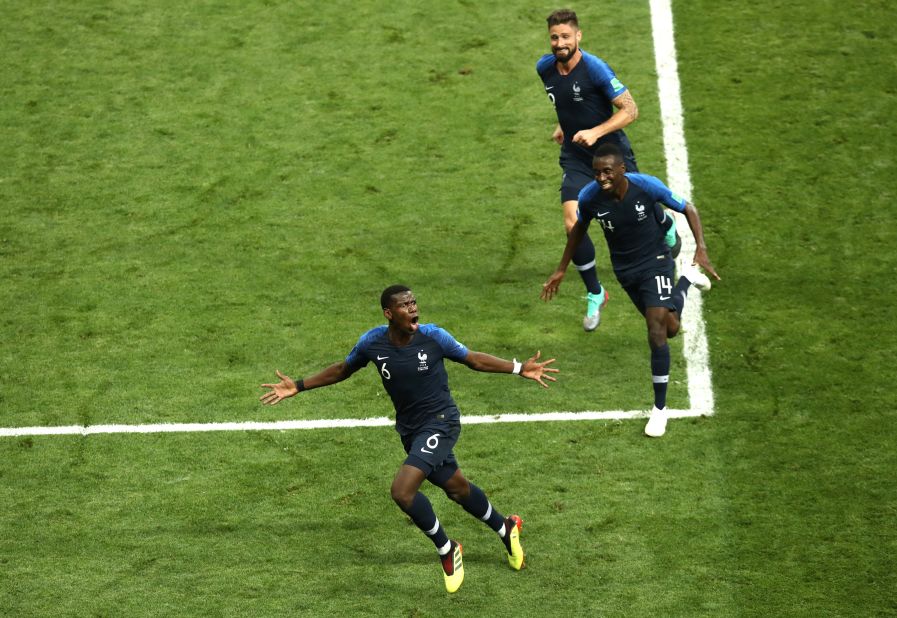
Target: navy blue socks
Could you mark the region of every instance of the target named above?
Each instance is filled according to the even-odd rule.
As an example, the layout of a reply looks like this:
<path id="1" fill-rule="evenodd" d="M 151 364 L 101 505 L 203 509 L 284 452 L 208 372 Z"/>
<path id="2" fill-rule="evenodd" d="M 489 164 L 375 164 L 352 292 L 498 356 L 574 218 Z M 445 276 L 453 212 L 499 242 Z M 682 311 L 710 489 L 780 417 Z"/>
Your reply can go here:
<path id="1" fill-rule="evenodd" d="M 680 277 L 672 292 L 674 307 L 680 319 L 681 319 L 687 297 L 688 290 L 691 285 L 691 281 L 684 276 L 680 276 Z"/>
<path id="2" fill-rule="evenodd" d="M 651 350 L 651 367 L 653 386 L 655 397 L 655 401 L 654 405 L 659 409 L 664 409 L 666 405 L 666 398 L 671 360 L 670 359 L 670 351 L 668 343 L 662 346 Z"/>
<path id="3" fill-rule="evenodd" d="M 465 511 L 484 522 L 492 529 L 497 532 L 501 530 L 504 524 L 504 517 L 494 509 L 484 493 L 480 488 L 472 483 L 469 483 L 470 489 L 470 493 L 468 497 L 464 502 L 459 502 Z"/>
<path id="4" fill-rule="evenodd" d="M 419 491 L 415 496 L 410 507 L 405 511 L 409 516 L 418 528 L 422 530 L 433 541 L 438 551 L 447 547 L 449 540 L 433 509 L 431 504 L 427 497 Z"/>
<path id="5" fill-rule="evenodd" d="M 574 252 L 572 260 L 575 268 L 579 273 L 586 287 L 588 292 L 596 295 L 601 293 L 601 286 L 595 266 L 595 248 L 588 234 L 586 234 Z"/>

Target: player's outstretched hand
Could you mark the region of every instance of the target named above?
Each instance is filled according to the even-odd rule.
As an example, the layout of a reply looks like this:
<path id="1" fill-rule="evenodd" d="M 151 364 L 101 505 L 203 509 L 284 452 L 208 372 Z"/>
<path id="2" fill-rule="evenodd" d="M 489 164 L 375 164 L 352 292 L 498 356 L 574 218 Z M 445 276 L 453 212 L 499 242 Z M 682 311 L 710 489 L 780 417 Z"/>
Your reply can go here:
<path id="1" fill-rule="evenodd" d="M 562 271 L 555 271 L 543 285 L 543 288 L 540 297 L 545 301 L 549 301 L 557 294 L 560 284 L 564 277 L 565 273 Z"/>
<path id="2" fill-rule="evenodd" d="M 706 251 L 698 248 L 695 253 L 693 263 L 699 266 L 711 275 L 717 280 L 721 280 L 714 267 L 710 261 Z"/>
<path id="3" fill-rule="evenodd" d="M 281 380 L 278 384 L 262 384 L 261 387 L 271 389 L 260 397 L 260 401 L 264 404 L 269 405 L 274 405 L 282 400 L 293 396 L 298 393 L 298 389 L 294 380 L 277 370 L 276 373 Z"/>
<path id="4" fill-rule="evenodd" d="M 538 351 L 535 355 L 524 362 L 520 373 L 521 376 L 538 382 L 542 387 L 547 388 L 550 386 L 542 380 L 548 380 L 552 382 L 556 382 L 556 378 L 547 374 L 552 373 L 558 373 L 559 369 L 547 366 L 555 361 L 554 358 L 541 362 L 539 360 L 542 352 Z"/>

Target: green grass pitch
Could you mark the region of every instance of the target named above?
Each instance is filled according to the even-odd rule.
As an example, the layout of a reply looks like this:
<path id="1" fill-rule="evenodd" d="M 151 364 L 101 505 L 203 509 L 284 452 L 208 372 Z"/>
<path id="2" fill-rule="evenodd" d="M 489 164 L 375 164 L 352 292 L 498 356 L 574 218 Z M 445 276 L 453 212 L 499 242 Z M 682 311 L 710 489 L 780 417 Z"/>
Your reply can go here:
<path id="1" fill-rule="evenodd" d="M 0 616 L 881 616 L 897 614 L 896 442 L 893 397 L 895 258 L 896 17 L 886 1 L 726 3 L 676 0 L 673 9 L 694 200 L 704 219 L 710 253 L 723 279 L 704 300 L 717 415 L 673 422 L 663 440 L 648 441 L 636 420 L 466 426 L 456 451 L 464 469 L 502 512 L 521 514 L 529 568 L 512 573 L 493 534 L 436 491 L 427 490 L 450 535 L 464 542 L 467 579 L 458 594 L 446 596 L 431 546 L 390 501 L 388 487 L 403 452 L 392 428 L 263 432 L 0 438 Z M 464 414 L 648 408 L 650 401 L 644 326 L 606 268 L 601 272 L 613 296 L 598 333 L 581 332 L 581 287 L 571 272 L 553 304 L 538 302 L 539 290 L 563 249 L 552 112 L 533 68 L 548 47 L 543 18 L 556 6 L 542 3 L 264 2 L 5 2 L 0 53 L 0 427 L 371 417 L 392 413 L 374 370 L 339 385 L 263 409 L 256 400 L 275 368 L 301 376 L 342 358 L 365 329 L 381 321 L 376 299 L 384 286 L 401 281 L 416 289 L 424 321 L 438 322 L 474 349 L 520 358 L 537 350 L 558 358 L 561 380 L 548 392 L 512 378 L 449 368 L 453 391 Z M 641 116 L 630 132 L 643 172 L 665 176 L 648 1 L 578 5 L 586 48 L 609 61 L 638 100 Z M 689 406 L 680 341 L 676 341 L 669 405 Z"/>

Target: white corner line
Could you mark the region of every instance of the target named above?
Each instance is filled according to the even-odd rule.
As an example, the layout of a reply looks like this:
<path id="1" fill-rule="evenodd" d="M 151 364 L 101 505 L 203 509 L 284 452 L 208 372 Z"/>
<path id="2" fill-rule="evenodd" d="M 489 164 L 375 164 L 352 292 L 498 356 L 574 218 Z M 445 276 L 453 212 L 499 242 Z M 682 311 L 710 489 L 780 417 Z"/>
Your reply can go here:
<path id="1" fill-rule="evenodd" d="M 673 191 L 693 201 L 693 189 L 689 173 L 688 152 L 685 139 L 680 83 L 677 63 L 672 12 L 670 0 L 650 0 L 656 69 L 658 76 L 658 94 L 660 105 L 668 184 Z M 689 294 L 682 320 L 683 355 L 685 359 L 690 408 L 700 415 L 712 415 L 714 411 L 714 399 L 701 292 L 693 288 Z M 678 261 L 679 272 L 690 263 L 696 244 L 684 217 L 677 216 L 677 228 L 683 241 Z"/>
<path id="2" fill-rule="evenodd" d="M 248 431 L 276 431 L 366 427 L 391 427 L 395 421 L 387 417 L 375 417 L 355 419 L 319 419 L 260 422 L 255 421 L 239 422 L 145 424 L 136 425 L 116 424 L 82 426 L 78 425 L 66 426 L 0 428 L 0 437 L 30 437 L 68 435 L 85 436 L 101 434 L 137 434 Z M 647 417 L 648 411 L 583 411 L 575 412 L 519 413 L 505 413 L 493 415 L 462 415 L 461 425 L 534 422 L 551 422 L 636 419 Z M 669 418 L 683 418 L 703 416 L 692 410 L 668 410 Z"/>

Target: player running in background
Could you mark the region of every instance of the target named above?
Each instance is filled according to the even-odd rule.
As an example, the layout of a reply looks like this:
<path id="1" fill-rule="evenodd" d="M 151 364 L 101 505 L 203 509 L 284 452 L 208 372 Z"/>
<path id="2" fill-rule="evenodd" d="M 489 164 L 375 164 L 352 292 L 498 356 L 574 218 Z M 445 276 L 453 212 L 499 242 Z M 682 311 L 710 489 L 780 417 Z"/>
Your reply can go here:
<path id="1" fill-rule="evenodd" d="M 538 60 L 536 69 L 543 82 L 546 93 L 556 110 L 558 123 L 552 138 L 561 145 L 559 163 L 563 171 L 560 193 L 566 230 L 568 237 L 577 219 L 577 207 L 580 190 L 593 179 L 592 158 L 596 148 L 603 143 L 615 143 L 623 153 L 627 172 L 639 172 L 628 138 L 622 129 L 638 118 L 638 108 L 631 94 L 603 60 L 579 48 L 582 35 L 575 11 L 561 8 L 547 17 L 551 51 Z M 607 293 L 600 283 L 596 269 L 594 244 L 586 233 L 573 253 L 572 260 L 587 289 L 587 308 L 582 327 L 587 331 L 594 331 L 600 323 L 600 311 L 607 301 Z M 667 243 L 673 248 L 677 240 L 674 222 L 667 236 Z"/>
<path id="2" fill-rule="evenodd" d="M 665 407 L 670 365 L 670 352 L 667 340 L 679 332 L 682 312 L 690 285 L 694 285 L 701 290 L 709 290 L 712 282 L 696 266 L 700 266 L 715 278 L 720 279 L 707 255 L 700 216 L 693 205 L 675 194 L 660 181 L 652 176 L 626 172 L 624 154 L 615 144 L 604 144 L 598 148 L 593 161 L 594 179 L 580 193 L 578 220 L 571 231 L 559 266 L 543 286 L 541 297 L 548 301 L 557 293 L 567 267 L 592 220 L 596 220 L 603 231 L 616 277 L 646 321 L 651 358 L 650 362 L 654 394 L 654 406 L 644 432 L 649 436 L 660 437 L 665 433 L 667 418 Z M 685 215 L 696 242 L 696 250 L 692 264 L 673 285 L 675 266 L 665 235 L 669 228 L 671 218 L 659 203 Z"/>
<path id="3" fill-rule="evenodd" d="M 554 381 L 557 369 L 548 367 L 555 359 L 540 362 L 539 352 L 524 362 L 510 361 L 468 349 L 446 331 L 433 324 L 420 324 L 417 302 L 410 289 L 399 284 L 385 288 L 381 296 L 381 305 L 388 324 L 375 327 L 362 335 L 346 359 L 304 379 L 294 380 L 278 371 L 279 383 L 261 385 L 270 390 L 259 398 L 263 403 L 273 405 L 300 392 L 341 382 L 370 362 L 378 369 L 384 387 L 391 397 L 396 413 L 396 427 L 407 455 L 392 484 L 392 499 L 433 542 L 441 559 L 446 589 L 451 593 L 458 589 L 464 578 L 461 545 L 447 536 L 428 499 L 419 489 L 425 480 L 441 488 L 447 496 L 495 531 L 502 540 L 511 567 L 519 571 L 524 566 L 524 553 L 519 538 L 521 519 L 515 515 L 505 517 L 495 510 L 482 490 L 467 479 L 461 471 L 452 449 L 460 436 L 460 413 L 449 391 L 444 358 L 464 364 L 477 371 L 516 374 L 535 381 L 547 388 L 545 380 Z"/>

